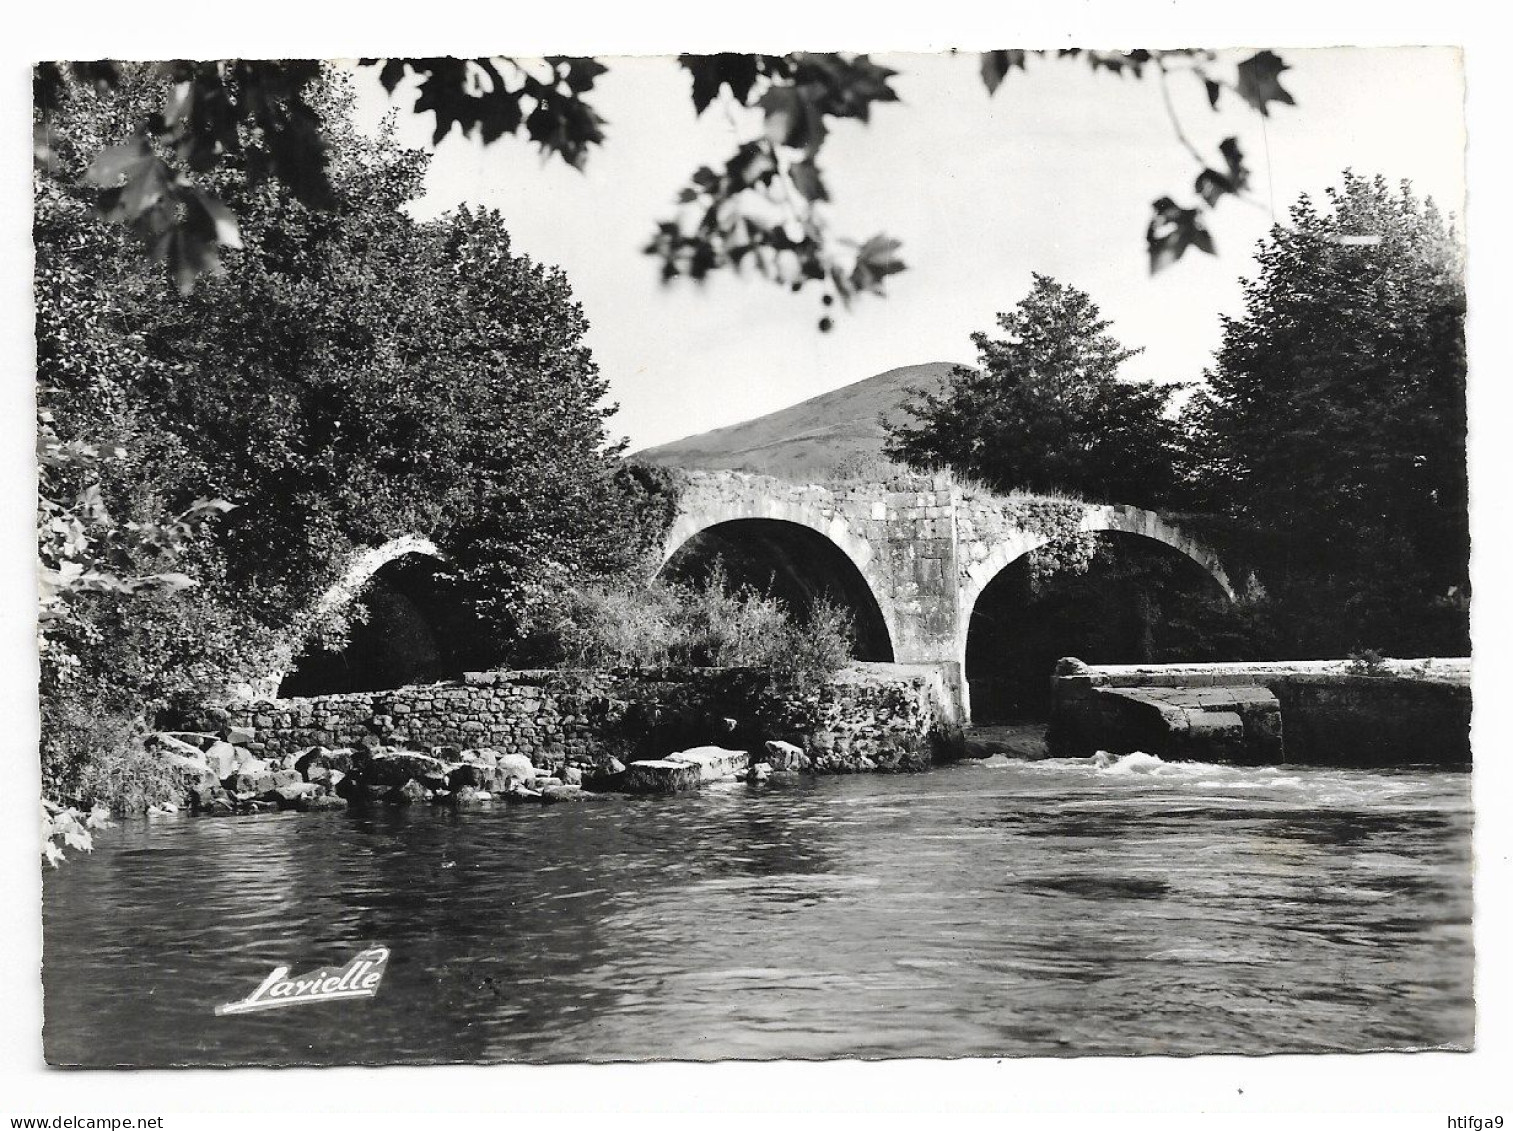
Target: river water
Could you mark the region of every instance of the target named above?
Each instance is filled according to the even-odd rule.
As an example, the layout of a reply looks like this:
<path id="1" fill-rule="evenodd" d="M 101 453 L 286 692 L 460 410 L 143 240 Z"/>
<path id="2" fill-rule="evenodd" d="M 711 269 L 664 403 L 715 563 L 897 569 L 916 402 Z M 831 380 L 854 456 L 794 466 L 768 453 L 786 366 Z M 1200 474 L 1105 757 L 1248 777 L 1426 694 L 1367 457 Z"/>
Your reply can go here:
<path id="1" fill-rule="evenodd" d="M 718 785 L 689 796 L 453 811 L 441 809 L 128 822 L 97 836 L 97 850 L 47 874 L 45 896 L 45 1053 L 52 1064 L 159 1065 L 1214 1053 L 1469 1047 L 1473 1038 L 1469 774 L 1166 764 L 1139 754 L 1103 766 L 1080 760 L 969 762 L 914 776 L 795 777 L 764 786 Z M 279 964 L 296 973 L 345 962 L 366 945 L 389 946 L 393 956 L 377 997 L 217 1018 L 214 1006 L 246 996 Z"/>

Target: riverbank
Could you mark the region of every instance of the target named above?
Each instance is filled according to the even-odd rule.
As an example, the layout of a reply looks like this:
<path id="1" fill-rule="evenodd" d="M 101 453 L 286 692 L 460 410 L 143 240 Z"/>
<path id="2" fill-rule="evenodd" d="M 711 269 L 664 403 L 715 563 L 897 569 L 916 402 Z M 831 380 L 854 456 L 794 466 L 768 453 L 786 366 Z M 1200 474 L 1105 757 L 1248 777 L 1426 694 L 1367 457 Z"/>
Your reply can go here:
<path id="1" fill-rule="evenodd" d="M 181 729 L 157 740 L 165 756 L 182 776 L 186 802 L 197 811 L 216 815 L 290 809 L 306 811 L 350 805 L 574 800 L 596 793 L 677 793 L 717 780 L 800 772 L 823 774 L 914 771 L 961 754 L 960 734 L 944 673 L 928 665 L 854 664 L 811 687 L 775 686 L 768 672 L 742 668 L 502 671 L 470 673 L 458 681 L 377 692 L 224 703 L 184 716 Z"/>

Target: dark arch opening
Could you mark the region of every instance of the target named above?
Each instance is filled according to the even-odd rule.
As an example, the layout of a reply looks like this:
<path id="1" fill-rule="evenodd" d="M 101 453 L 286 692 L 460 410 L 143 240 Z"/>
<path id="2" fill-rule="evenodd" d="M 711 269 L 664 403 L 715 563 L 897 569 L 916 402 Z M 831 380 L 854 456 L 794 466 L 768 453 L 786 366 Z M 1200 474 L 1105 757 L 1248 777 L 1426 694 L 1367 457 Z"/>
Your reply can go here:
<path id="1" fill-rule="evenodd" d="M 301 655 L 280 685 L 279 696 L 304 696 L 380 690 L 458 678 L 464 670 L 476 667 L 481 625 L 455 585 L 440 571 L 434 558 L 411 553 L 386 564 L 374 574 L 355 601 L 365 612 L 365 621 L 354 625 L 348 644 L 336 650 L 313 648 Z"/>
<path id="2" fill-rule="evenodd" d="M 1058 572 L 1036 581 L 1027 555 L 1013 561 L 987 584 L 970 613 L 965 660 L 974 724 L 1042 721 L 1050 715 L 1052 672 L 1057 659 L 1071 655 L 1090 663 L 1192 662 L 1238 658 L 1243 640 L 1231 601 L 1217 580 L 1203 567 L 1183 553 L 1151 538 L 1119 532 L 1098 533 L 1094 556 L 1086 573 Z"/>
<path id="3" fill-rule="evenodd" d="M 662 568 L 661 576 L 673 582 L 696 584 L 706 582 L 718 562 L 732 585 L 749 587 L 781 600 L 795 617 L 806 617 L 821 597 L 851 614 L 854 630 L 854 655 L 857 660 L 892 662 L 893 650 L 882 612 L 864 577 L 851 560 L 829 538 L 801 524 L 769 519 L 740 519 L 717 524 L 697 533 L 680 547 Z"/>

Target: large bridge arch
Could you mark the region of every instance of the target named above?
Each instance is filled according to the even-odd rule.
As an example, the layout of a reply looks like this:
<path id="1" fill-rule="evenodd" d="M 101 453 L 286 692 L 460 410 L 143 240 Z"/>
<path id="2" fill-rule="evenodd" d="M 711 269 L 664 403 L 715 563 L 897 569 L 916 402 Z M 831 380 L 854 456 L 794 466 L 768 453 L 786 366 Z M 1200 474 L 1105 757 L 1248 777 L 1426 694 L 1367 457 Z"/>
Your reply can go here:
<path id="1" fill-rule="evenodd" d="M 1136 507 L 1113 505 L 1091 505 L 1086 507 L 1078 533 L 1123 533 L 1147 538 L 1164 544 L 1188 557 L 1209 573 L 1232 600 L 1236 593 L 1217 554 L 1156 513 Z M 1023 556 L 1056 539 L 1052 536 L 1021 529 L 996 544 L 985 557 L 966 568 L 960 589 L 960 606 L 963 616 L 961 632 L 961 652 L 964 657 L 966 623 L 984 588 L 1005 568 Z"/>
<path id="2" fill-rule="evenodd" d="M 996 634 L 1004 633 L 1003 619 L 1004 584 L 1023 585 L 1023 580 L 1011 582 L 1006 572 L 1035 550 L 1067 535 L 1041 532 L 1021 527 L 1004 532 L 988 547 L 976 546 L 972 561 L 960 574 L 957 655 L 961 668 L 964 688 L 970 700 L 968 681 L 978 680 L 985 657 L 983 646 L 991 647 L 992 634 L 985 640 L 976 640 L 979 616 L 987 618 L 981 628 L 985 633 L 996 619 L 999 623 Z M 1213 551 L 1173 523 L 1152 511 L 1122 505 L 1087 505 L 1076 533 L 1115 536 L 1115 540 L 1166 548 L 1174 561 L 1186 560 L 1192 565 L 1173 595 L 1185 592 L 1193 594 L 1204 588 L 1199 579 L 1207 577 L 1232 602 L 1237 594 L 1219 558 Z M 979 676 L 972 674 L 974 640 Z M 987 703 L 978 705 L 987 711 Z"/>
<path id="3" fill-rule="evenodd" d="M 706 543 L 764 542 L 768 555 L 776 553 L 803 560 L 811 569 L 829 572 L 842 599 L 857 615 L 859 659 L 892 660 L 898 635 L 897 614 L 886 599 L 887 590 L 881 581 L 876 549 L 871 541 L 857 533 L 845 518 L 814 504 L 753 494 L 685 507 L 669 530 L 662 547 L 658 572 L 664 571 L 691 548 Z"/>

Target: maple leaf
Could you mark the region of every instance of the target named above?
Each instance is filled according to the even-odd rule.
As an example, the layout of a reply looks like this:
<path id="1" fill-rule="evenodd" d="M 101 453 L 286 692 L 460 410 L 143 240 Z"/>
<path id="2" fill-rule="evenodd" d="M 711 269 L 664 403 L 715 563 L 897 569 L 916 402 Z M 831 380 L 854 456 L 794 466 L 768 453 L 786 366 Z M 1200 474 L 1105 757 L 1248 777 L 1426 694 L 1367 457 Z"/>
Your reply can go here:
<path id="1" fill-rule="evenodd" d="M 1293 96 L 1280 85 L 1279 74 L 1290 68 L 1271 50 L 1262 50 L 1238 65 L 1238 93 L 1264 116 L 1269 116 L 1268 103 L 1278 102 L 1290 105 L 1295 104 Z"/>
<path id="2" fill-rule="evenodd" d="M 744 54 L 722 53 L 711 55 L 680 55 L 678 61 L 691 74 L 693 81 L 692 97 L 697 114 L 701 114 L 718 96 L 721 86 L 727 86 L 737 101 L 744 105 L 759 74 L 758 57 Z"/>

